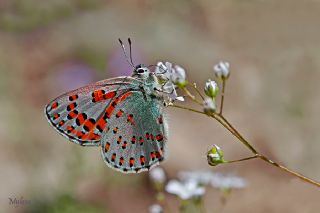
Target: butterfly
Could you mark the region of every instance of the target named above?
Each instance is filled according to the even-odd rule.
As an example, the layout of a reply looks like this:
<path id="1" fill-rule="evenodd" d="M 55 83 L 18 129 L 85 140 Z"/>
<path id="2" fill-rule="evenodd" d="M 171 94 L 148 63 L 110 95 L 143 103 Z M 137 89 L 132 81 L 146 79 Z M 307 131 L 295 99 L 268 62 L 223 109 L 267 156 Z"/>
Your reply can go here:
<path id="1" fill-rule="evenodd" d="M 141 64 L 136 66 L 133 65 L 131 53 L 131 40 L 128 39 L 130 47 L 130 61 L 129 61 L 122 41 L 119 39 L 122 48 L 128 62 L 133 68 L 132 76 L 124 76 L 103 80 L 80 88 L 66 93 L 56 98 L 45 106 L 45 114 L 49 123 L 61 134 L 73 142 L 82 146 L 96 146 L 100 147 L 104 162 L 111 168 L 124 173 L 137 173 L 148 170 L 157 165 L 165 159 L 167 137 L 168 139 L 167 123 L 165 119 L 164 108 L 164 98 L 161 92 L 161 85 L 153 72 L 151 72 L 147 66 Z"/>

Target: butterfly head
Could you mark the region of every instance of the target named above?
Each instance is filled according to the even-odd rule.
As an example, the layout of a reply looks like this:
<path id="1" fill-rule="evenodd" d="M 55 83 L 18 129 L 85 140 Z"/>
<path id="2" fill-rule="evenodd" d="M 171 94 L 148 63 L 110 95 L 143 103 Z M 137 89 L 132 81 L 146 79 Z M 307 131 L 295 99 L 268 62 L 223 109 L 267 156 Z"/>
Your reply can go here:
<path id="1" fill-rule="evenodd" d="M 148 67 L 142 64 L 140 64 L 136 66 L 135 67 L 133 71 L 133 76 L 136 76 L 140 78 L 145 79 L 149 77 L 151 73 L 149 69 L 147 68 Z"/>

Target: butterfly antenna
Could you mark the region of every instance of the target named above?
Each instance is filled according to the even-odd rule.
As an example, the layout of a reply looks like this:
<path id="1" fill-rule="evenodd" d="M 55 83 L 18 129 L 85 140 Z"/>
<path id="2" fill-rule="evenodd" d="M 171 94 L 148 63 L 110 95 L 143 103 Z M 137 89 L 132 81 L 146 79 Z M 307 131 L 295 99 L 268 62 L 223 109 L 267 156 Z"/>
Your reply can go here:
<path id="1" fill-rule="evenodd" d="M 134 65 L 132 55 L 132 43 L 130 38 L 128 38 L 128 40 L 130 51 L 130 60 L 132 65 Z"/>
<path id="2" fill-rule="evenodd" d="M 121 39 L 120 38 L 118 39 L 124 53 L 126 59 L 129 64 L 134 68 L 135 68 L 135 67 L 132 62 L 129 61 L 128 58 L 125 48 L 125 47 Z"/>

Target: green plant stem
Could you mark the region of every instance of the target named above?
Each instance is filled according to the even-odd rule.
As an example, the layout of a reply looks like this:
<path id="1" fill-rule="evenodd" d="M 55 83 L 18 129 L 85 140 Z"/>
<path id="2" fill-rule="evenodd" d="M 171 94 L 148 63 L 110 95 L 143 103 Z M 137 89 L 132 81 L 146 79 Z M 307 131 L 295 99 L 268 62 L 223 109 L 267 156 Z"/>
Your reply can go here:
<path id="1" fill-rule="evenodd" d="M 203 101 L 205 100 L 204 96 L 203 96 L 197 87 L 197 84 L 195 83 L 193 83 L 192 87 L 193 87 L 195 91 L 196 91 Z"/>
<path id="2" fill-rule="evenodd" d="M 221 119 L 228 127 L 227 129 L 230 131 L 234 132 L 236 136 L 247 148 L 251 150 L 252 153 L 257 154 L 258 154 L 257 150 L 246 140 L 242 137 L 242 136 L 229 122 L 223 115 L 218 115 L 219 119 Z M 221 123 L 220 120 L 219 122 Z"/>
<path id="3" fill-rule="evenodd" d="M 224 102 L 224 97 L 226 84 L 226 80 L 224 78 L 222 81 L 222 91 L 221 95 L 220 110 L 219 115 L 222 115 Z"/>
<path id="4" fill-rule="evenodd" d="M 164 208 L 165 209 L 167 210 L 165 212 L 171 213 L 172 212 L 169 204 L 165 196 L 165 194 L 163 200 L 158 200 L 158 201 Z"/>
<path id="5" fill-rule="evenodd" d="M 258 158 L 292 175 L 297 177 L 306 182 L 314 185 L 318 187 L 320 187 L 320 183 L 294 171 L 271 160 L 267 157 L 261 154 L 246 140 L 243 137 L 231 124 L 225 117 L 219 114 L 214 113 L 209 115 L 201 111 L 194 109 L 182 106 L 171 104 L 169 104 L 169 106 L 186 110 L 201 114 L 203 114 L 213 118 L 219 122 L 222 125 L 232 134 L 253 153 L 256 157 L 252 157 L 246 160 L 248 160 L 256 158 Z"/>
<path id="6" fill-rule="evenodd" d="M 196 97 L 192 95 L 189 90 L 185 87 L 182 88 L 183 90 L 190 99 L 194 102 L 200 105 L 202 105 L 202 102 L 199 101 L 195 98 Z"/>
<path id="7" fill-rule="evenodd" d="M 245 161 L 253 159 L 258 158 L 258 155 L 254 155 L 254 156 L 243 158 L 235 160 L 227 161 L 223 163 L 233 163 L 238 162 Z"/>
<path id="8" fill-rule="evenodd" d="M 257 156 L 264 161 L 274 166 L 279 168 L 284 171 L 285 171 L 290 174 L 295 176 L 306 182 L 314 185 L 318 187 L 320 187 L 320 183 L 307 177 L 292 170 L 273 161 L 269 159 L 265 156 L 261 155 Z"/>

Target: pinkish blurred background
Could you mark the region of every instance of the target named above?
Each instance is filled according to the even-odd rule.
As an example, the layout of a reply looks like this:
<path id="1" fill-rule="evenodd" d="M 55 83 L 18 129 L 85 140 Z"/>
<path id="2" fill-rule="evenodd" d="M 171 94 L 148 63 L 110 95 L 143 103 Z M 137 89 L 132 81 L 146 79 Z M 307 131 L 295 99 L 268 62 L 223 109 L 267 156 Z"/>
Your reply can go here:
<path id="1" fill-rule="evenodd" d="M 62 93 L 89 83 L 114 76 L 131 74 L 130 68 L 124 59 L 117 39 L 131 37 L 133 41 L 134 63 L 154 64 L 159 61 L 169 61 L 182 65 L 187 71 L 188 77 L 202 86 L 208 78 L 213 78 L 212 66 L 222 59 L 231 62 L 231 76 L 226 89 L 225 115 L 258 149 L 273 159 L 314 179 L 320 180 L 320 136 L 319 131 L 320 81 L 320 0 L 300 0 L 262 0 L 211 0 L 188 1 L 130 0 L 119 1 L 105 0 L 48 0 L 44 1 L 28 0 L 0 0 L 0 136 L 1 140 L 0 159 L 0 212 L 147 212 L 150 205 L 156 202 L 155 193 L 147 173 L 136 175 L 124 175 L 107 168 L 102 159 L 98 148 L 84 148 L 71 143 L 56 133 L 47 122 L 42 109 L 46 103 Z M 224 206 L 220 202 L 220 191 L 212 189 L 205 194 L 204 201 L 207 212 L 280 212 L 303 213 L 320 211 L 319 189 L 304 183 L 258 160 L 209 168 L 204 156 L 210 144 L 217 144 L 223 149 L 227 159 L 236 159 L 251 154 L 217 123 L 207 117 L 169 108 L 170 121 L 169 158 L 162 165 L 170 178 L 175 178 L 178 171 L 208 169 L 217 172 L 233 173 L 247 179 L 248 187 L 233 192 Z M 15 207 L 8 203 L 11 197 L 29 199 L 32 204 Z M 178 211 L 178 200 L 173 196 L 168 194 L 168 202 L 173 212 Z"/>

